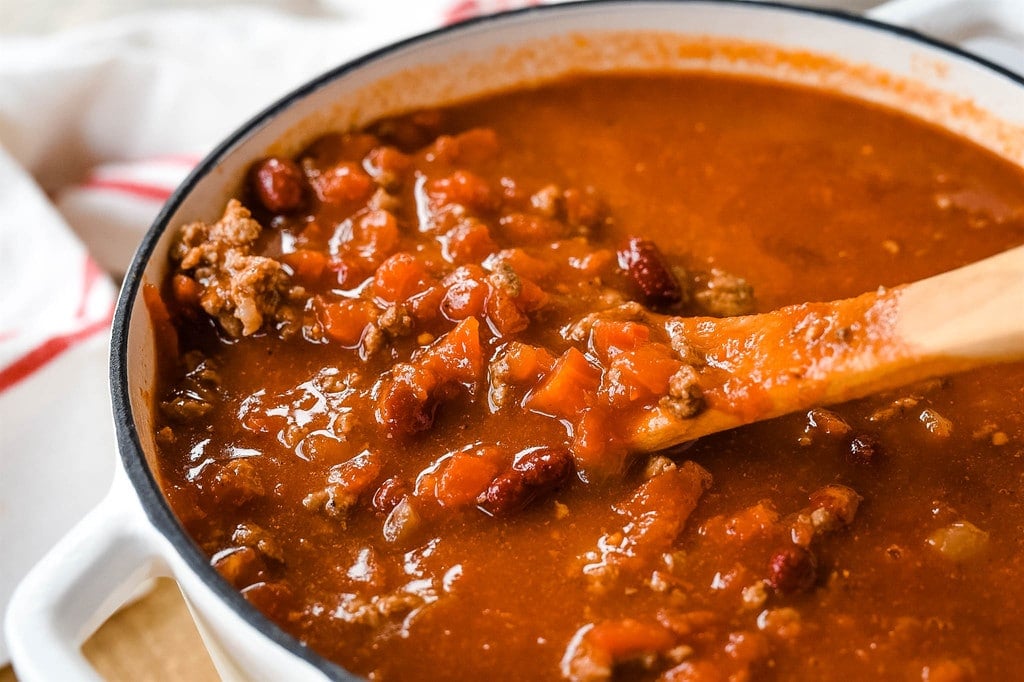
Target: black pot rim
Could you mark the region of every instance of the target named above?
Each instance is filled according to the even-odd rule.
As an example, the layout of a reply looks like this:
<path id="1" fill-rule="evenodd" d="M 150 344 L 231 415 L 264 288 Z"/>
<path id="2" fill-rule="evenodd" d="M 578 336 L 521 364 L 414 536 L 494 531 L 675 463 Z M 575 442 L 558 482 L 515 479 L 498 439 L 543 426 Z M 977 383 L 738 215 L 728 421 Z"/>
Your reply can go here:
<path id="1" fill-rule="evenodd" d="M 292 104 L 350 72 L 399 50 L 474 26 L 500 22 L 511 16 L 572 11 L 577 8 L 622 4 L 628 0 L 579 0 L 562 4 L 533 6 L 476 18 L 430 31 L 391 44 L 353 59 L 324 73 L 282 97 L 238 128 L 202 160 L 170 197 L 143 238 L 123 281 L 113 321 L 110 354 L 110 383 L 117 442 L 123 467 L 137 494 L 150 523 L 169 541 L 190 568 L 218 598 L 227 604 L 248 624 L 271 640 L 324 674 L 329 679 L 354 681 L 361 679 L 313 651 L 265 617 L 219 575 L 176 519 L 146 462 L 131 410 L 127 362 L 129 329 L 133 304 L 140 290 L 144 271 L 170 219 L 200 180 L 216 167 L 225 155 L 254 131 Z M 896 35 L 973 62 L 1024 87 L 1024 76 L 949 44 L 911 30 L 840 11 L 753 0 L 646 0 L 646 4 L 676 5 L 715 4 L 816 15 Z"/>

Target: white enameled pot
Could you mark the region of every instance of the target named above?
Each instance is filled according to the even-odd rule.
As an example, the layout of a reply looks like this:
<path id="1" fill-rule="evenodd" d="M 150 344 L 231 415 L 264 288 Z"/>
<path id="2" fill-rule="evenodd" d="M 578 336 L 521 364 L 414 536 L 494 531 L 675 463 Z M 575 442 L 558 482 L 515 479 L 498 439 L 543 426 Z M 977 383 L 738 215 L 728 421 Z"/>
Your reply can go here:
<path id="1" fill-rule="evenodd" d="M 839 91 L 896 108 L 945 127 L 1024 167 L 1024 77 L 900 27 L 837 13 L 737 0 L 597 0 L 587 3 L 544 6 L 472 21 L 398 43 L 335 69 L 279 101 L 240 129 L 204 160 L 170 200 L 147 235 L 125 279 L 114 323 L 111 357 L 111 386 L 122 466 L 108 496 L 23 580 L 12 601 L 5 626 L 15 669 L 24 682 L 97 679 L 79 651 L 80 643 L 148 578 L 168 575 L 180 584 L 220 673 L 227 679 L 303 680 L 352 678 L 349 674 L 302 646 L 263 617 L 218 575 L 177 523 L 160 491 L 152 461 L 155 452 L 150 416 L 155 364 L 152 330 L 140 293 L 143 283 L 159 283 L 167 268 L 167 249 L 176 228 L 192 219 L 216 220 L 250 163 L 268 153 L 293 153 L 322 131 L 364 124 L 380 116 L 453 101 L 519 84 L 546 81 L 571 72 L 671 69 L 753 74 Z M 975 26 L 986 20 L 1024 23 L 1019 0 L 899 0 L 874 16 L 944 29 L 957 10 Z"/>

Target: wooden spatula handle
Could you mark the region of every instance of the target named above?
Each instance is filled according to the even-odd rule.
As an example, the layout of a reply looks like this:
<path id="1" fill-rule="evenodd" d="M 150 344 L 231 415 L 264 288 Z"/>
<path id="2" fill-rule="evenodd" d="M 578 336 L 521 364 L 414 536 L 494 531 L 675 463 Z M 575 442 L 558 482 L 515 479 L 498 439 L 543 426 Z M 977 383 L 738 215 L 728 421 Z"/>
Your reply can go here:
<path id="1" fill-rule="evenodd" d="M 821 405 L 846 401 L 936 376 L 954 373 L 984 364 L 1024 358 L 1024 245 L 980 262 L 915 283 L 839 301 L 793 305 L 765 314 L 723 319 L 671 318 L 664 323 L 671 336 L 684 339 L 703 352 L 708 362 L 702 374 L 712 384 L 706 387 L 709 408 L 692 419 L 681 419 L 659 406 L 645 415 L 632 431 L 631 441 L 637 450 L 655 450 L 733 427 Z"/>
<path id="2" fill-rule="evenodd" d="M 902 287 L 899 306 L 898 336 L 923 356 L 940 355 L 969 359 L 992 360 L 1020 357 L 1024 349 L 1024 245 L 971 265 Z"/>

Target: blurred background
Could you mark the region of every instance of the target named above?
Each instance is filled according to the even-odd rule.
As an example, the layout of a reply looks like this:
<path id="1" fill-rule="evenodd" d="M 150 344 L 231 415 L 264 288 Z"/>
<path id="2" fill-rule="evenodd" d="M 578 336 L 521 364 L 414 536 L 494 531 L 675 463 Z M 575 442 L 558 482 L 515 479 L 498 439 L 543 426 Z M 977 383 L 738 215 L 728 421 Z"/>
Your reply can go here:
<path id="1" fill-rule="evenodd" d="M 286 8 L 290 11 L 311 16 L 322 15 L 334 16 L 354 11 L 384 13 L 416 6 L 416 0 L 248 0 L 244 2 L 223 0 L 0 0 L 0 33 L 46 33 L 108 18 L 150 9 L 177 7 L 203 8 L 218 5 L 258 5 L 268 7 Z M 804 0 L 791 3 L 813 6 L 841 9 L 856 12 L 865 10 L 879 4 L 881 0 Z"/>

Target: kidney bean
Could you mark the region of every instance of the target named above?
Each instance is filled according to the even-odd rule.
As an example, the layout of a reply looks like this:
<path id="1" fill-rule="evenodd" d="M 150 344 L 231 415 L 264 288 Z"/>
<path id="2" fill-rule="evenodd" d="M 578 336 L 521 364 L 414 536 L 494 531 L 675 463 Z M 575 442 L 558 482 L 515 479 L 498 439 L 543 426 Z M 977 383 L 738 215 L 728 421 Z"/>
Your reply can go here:
<path id="1" fill-rule="evenodd" d="M 296 163 L 290 160 L 277 157 L 271 157 L 262 161 L 256 166 L 253 177 L 256 193 L 261 203 L 270 211 L 276 213 L 288 212 L 297 208 L 302 204 L 303 198 L 304 175 Z"/>
<path id="2" fill-rule="evenodd" d="M 789 546 L 773 553 L 769 561 L 769 574 L 767 580 L 768 584 L 781 594 L 791 594 L 809 590 L 814 585 L 817 575 L 816 557 L 808 550 L 798 546 Z"/>
<path id="3" fill-rule="evenodd" d="M 652 241 L 631 236 L 617 252 L 620 267 L 624 270 L 641 295 L 643 304 L 657 308 L 666 308 L 683 301 L 683 291 L 664 256 L 656 244 Z"/>
<path id="4" fill-rule="evenodd" d="M 494 478 L 488 487 L 477 499 L 478 505 L 492 515 L 501 515 L 518 510 L 526 506 L 541 493 L 554 487 L 560 483 L 571 473 L 573 466 L 572 456 L 566 450 L 558 450 L 545 447 L 539 447 L 518 453 L 511 468 Z"/>

